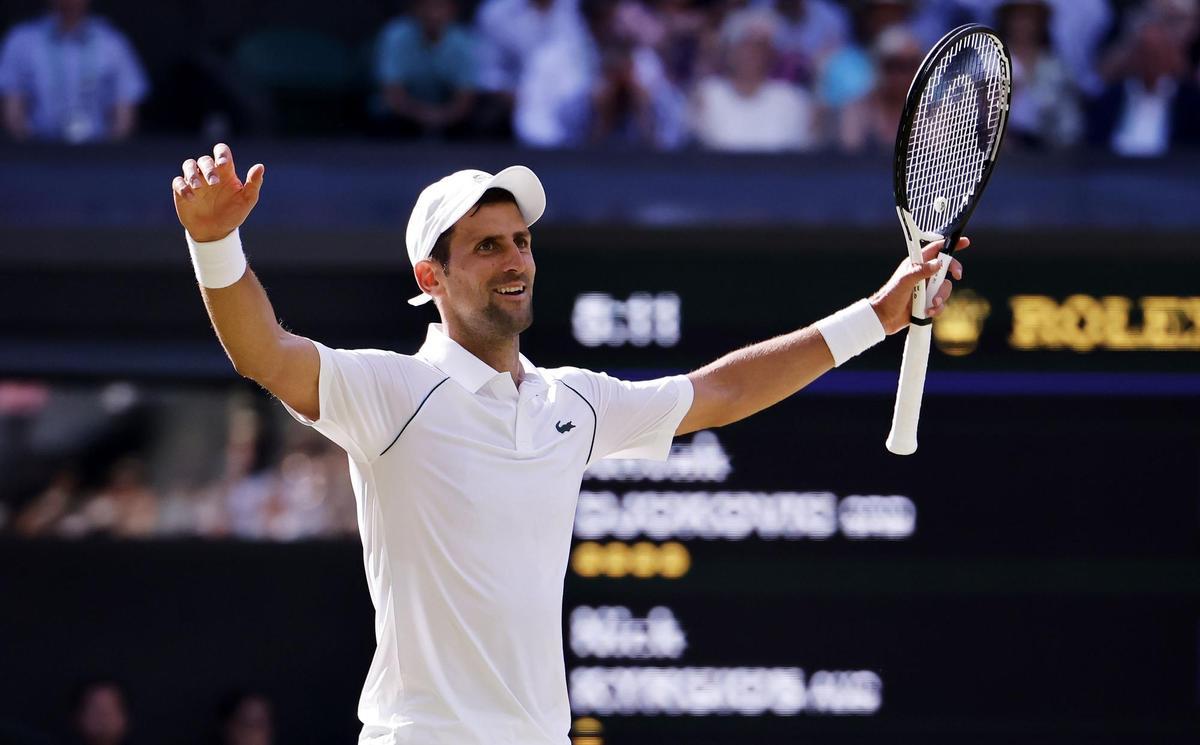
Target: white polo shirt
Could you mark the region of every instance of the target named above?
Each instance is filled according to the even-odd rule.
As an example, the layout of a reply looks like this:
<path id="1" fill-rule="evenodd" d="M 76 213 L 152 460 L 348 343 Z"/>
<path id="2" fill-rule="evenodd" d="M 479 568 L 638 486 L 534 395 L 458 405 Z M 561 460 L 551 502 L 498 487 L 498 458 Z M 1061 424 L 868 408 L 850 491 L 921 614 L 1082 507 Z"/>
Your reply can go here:
<path id="1" fill-rule="evenodd" d="M 348 453 L 370 595 L 375 608 L 376 650 L 357 711 L 364 725 L 359 742 L 374 745 L 567 745 L 570 722 L 561 633 L 562 592 L 578 495 L 585 468 L 603 457 L 666 459 L 675 430 L 692 404 L 693 388 L 684 375 L 634 383 L 578 368 L 542 369 L 520 356 L 523 378 L 520 387 L 454 342 L 434 323 L 421 350 L 413 356 L 378 350 L 334 350 L 320 344 L 320 417 L 315 423 L 289 408 L 291 415 L 333 440 Z"/>

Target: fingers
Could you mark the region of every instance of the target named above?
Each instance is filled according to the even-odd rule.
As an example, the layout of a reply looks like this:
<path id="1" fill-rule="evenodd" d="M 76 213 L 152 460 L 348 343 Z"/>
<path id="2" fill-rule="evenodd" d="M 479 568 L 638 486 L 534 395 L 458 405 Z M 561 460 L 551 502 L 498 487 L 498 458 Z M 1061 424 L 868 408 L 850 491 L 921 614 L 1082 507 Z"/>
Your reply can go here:
<path id="1" fill-rule="evenodd" d="M 172 183 L 172 189 L 178 199 L 191 200 L 195 199 L 195 195 L 182 176 L 176 176 Z"/>
<path id="2" fill-rule="evenodd" d="M 952 277 L 957 280 L 961 280 L 963 275 L 963 268 L 961 263 L 956 259 L 951 259 L 950 268 L 949 270 Z"/>
<path id="3" fill-rule="evenodd" d="M 930 277 L 936 274 L 940 268 L 940 261 L 935 253 L 933 258 L 926 260 L 920 264 L 912 264 L 906 262 L 909 275 L 915 279 L 922 279 Z"/>
<path id="4" fill-rule="evenodd" d="M 224 143 L 218 143 L 213 149 L 213 157 L 217 173 L 220 178 L 231 183 L 236 179 L 236 172 L 232 152 L 228 145 Z"/>
<path id="5" fill-rule="evenodd" d="M 265 166 L 260 163 L 254 165 L 248 172 L 244 188 L 245 197 L 249 199 L 257 200 L 264 180 L 265 172 Z"/>
<path id="6" fill-rule="evenodd" d="M 950 295 L 952 291 L 953 283 L 950 279 L 946 279 L 941 286 L 934 298 L 930 302 L 926 312 L 929 317 L 935 317 L 943 311 Z"/>
<path id="7" fill-rule="evenodd" d="M 944 239 L 930 243 L 922 249 L 922 259 L 926 261 L 935 257 L 941 251 L 944 244 Z M 969 238 L 965 237 L 961 237 L 956 246 L 955 251 L 963 250 L 970 246 L 971 242 Z"/>
<path id="8" fill-rule="evenodd" d="M 210 186 L 220 184 L 220 178 L 216 171 L 216 167 L 215 162 L 212 156 L 205 155 L 201 157 L 196 161 L 205 182 Z"/>
<path id="9" fill-rule="evenodd" d="M 200 189 L 205 185 L 200 175 L 197 162 L 193 159 L 189 159 L 183 162 L 181 169 L 185 183 L 192 189 Z"/>

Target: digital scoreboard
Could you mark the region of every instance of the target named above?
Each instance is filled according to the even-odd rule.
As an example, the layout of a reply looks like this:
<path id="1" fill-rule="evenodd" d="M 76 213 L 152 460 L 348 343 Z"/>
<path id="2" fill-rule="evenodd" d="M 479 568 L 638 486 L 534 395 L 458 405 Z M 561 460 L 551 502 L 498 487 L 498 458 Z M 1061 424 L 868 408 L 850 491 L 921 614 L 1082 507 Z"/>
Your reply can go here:
<path id="1" fill-rule="evenodd" d="M 564 606 L 564 642 L 577 743 L 712 743 L 859 742 L 854 737 L 917 738 L 924 742 L 981 741 L 1001 730 L 1017 738 L 1090 733 L 1103 742 L 1153 730 L 1166 741 L 1200 731 L 1197 683 L 1200 630 L 1200 529 L 1200 398 L 1114 399 L 1044 396 L 933 397 L 926 401 L 919 454 L 901 459 L 882 448 L 892 405 L 889 396 L 801 395 L 744 422 L 678 439 L 667 462 L 600 460 L 587 473 L 580 496 Z"/>

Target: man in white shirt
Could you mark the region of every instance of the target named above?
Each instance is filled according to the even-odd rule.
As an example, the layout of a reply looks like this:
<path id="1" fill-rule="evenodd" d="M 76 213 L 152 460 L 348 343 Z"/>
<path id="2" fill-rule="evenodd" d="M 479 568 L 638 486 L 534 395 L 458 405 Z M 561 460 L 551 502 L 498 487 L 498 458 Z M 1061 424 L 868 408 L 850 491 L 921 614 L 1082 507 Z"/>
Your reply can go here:
<path id="1" fill-rule="evenodd" d="M 530 326 L 536 270 L 529 229 L 546 206 L 542 185 L 529 169 L 515 165 L 496 174 L 461 170 L 426 188 L 416 202 L 405 237 L 420 294 L 409 303 L 436 302 L 441 317 L 415 356 L 379 350 L 336 350 L 284 330 L 241 250 L 238 228 L 257 202 L 266 168 L 255 164 L 244 183 L 237 177 L 230 148 L 219 143 L 211 156 L 187 160 L 173 183 L 174 200 L 212 323 L 236 370 L 276 395 L 297 419 L 316 428 L 348 452 L 370 594 L 376 611 L 377 648 L 360 701 L 361 742 L 376 745 L 566 745 L 570 724 L 561 636 L 562 590 L 579 487 L 587 465 L 603 457 L 666 458 L 673 436 L 734 422 L 787 397 L 828 370 L 908 324 L 912 288 L 939 269 L 932 245 L 922 266 L 903 263 L 879 293 L 807 328 L 737 351 L 691 374 L 633 383 L 578 368 L 538 368 L 519 352 L 519 335 Z M 950 291 L 949 281 L 936 293 L 930 315 L 938 315 Z M 949 271 L 961 277 L 961 266 L 953 260 Z"/>

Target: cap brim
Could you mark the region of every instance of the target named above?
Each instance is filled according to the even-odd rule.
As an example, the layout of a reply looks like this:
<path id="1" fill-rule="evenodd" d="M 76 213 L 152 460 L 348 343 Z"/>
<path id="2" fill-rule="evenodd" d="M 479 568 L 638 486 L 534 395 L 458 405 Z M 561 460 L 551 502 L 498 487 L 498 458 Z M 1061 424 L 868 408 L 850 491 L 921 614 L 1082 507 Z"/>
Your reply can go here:
<path id="1" fill-rule="evenodd" d="M 503 189 L 513 194 L 527 226 L 534 224 L 543 215 L 546 204 L 546 198 L 543 186 L 537 176 L 528 167 L 516 165 L 502 170 L 483 184 L 483 191 L 492 188 Z"/>

